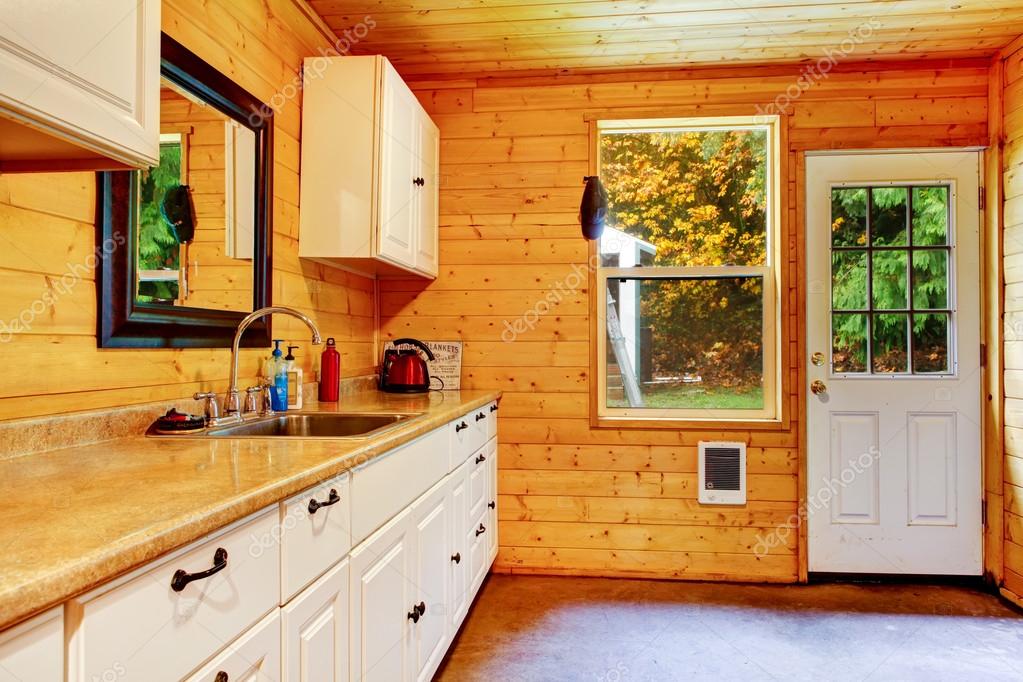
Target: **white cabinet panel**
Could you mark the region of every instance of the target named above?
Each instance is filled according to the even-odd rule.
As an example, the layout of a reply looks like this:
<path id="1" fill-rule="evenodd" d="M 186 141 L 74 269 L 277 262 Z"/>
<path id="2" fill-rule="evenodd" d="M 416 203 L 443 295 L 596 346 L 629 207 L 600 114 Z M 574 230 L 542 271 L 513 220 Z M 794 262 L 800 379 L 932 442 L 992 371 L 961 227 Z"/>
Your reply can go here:
<path id="1" fill-rule="evenodd" d="M 179 679 L 276 607 L 280 596 L 278 543 L 263 540 L 274 537 L 278 516 L 276 507 L 209 539 L 196 543 L 140 575 L 106 591 L 70 602 L 69 608 L 81 619 L 68 648 L 70 682 L 84 682 L 101 677 L 114 666 L 121 666 L 126 672 L 118 679 L 151 682 Z M 211 571 L 222 564 L 224 568 L 175 590 L 173 586 L 177 573 L 198 574 Z"/>
<path id="2" fill-rule="evenodd" d="M 284 677 L 289 682 L 343 682 L 349 679 L 349 560 L 345 559 L 281 609 L 282 613 Z"/>
<path id="3" fill-rule="evenodd" d="M 286 602 L 301 589 L 322 574 L 348 552 L 351 546 L 351 505 L 350 474 L 346 473 L 281 503 L 280 531 L 282 574 L 282 603 Z"/>
<path id="4" fill-rule="evenodd" d="M 232 643 L 197 672 L 187 678 L 185 682 L 277 682 L 281 679 L 281 623 L 280 612 L 276 609 L 259 623 Z"/>
<path id="5" fill-rule="evenodd" d="M 448 633 L 447 613 L 451 603 L 449 588 L 448 566 L 451 562 L 450 541 L 450 527 L 452 520 L 448 480 L 445 478 L 415 503 L 412 509 L 412 516 L 415 556 L 413 580 L 415 587 L 413 602 L 426 604 L 426 610 L 412 628 L 412 640 L 416 679 L 420 681 L 430 680 L 439 666 L 448 645 Z"/>
<path id="6" fill-rule="evenodd" d="M 414 530 L 411 520 L 411 509 L 406 509 L 361 545 L 354 549 L 351 555 L 350 649 L 352 678 L 361 682 L 397 682 L 413 679 L 413 666 L 410 655 L 411 613 L 415 605 L 411 579 L 414 569 Z"/>
<path id="7" fill-rule="evenodd" d="M 64 675 L 63 607 L 56 607 L 0 634 L 0 682 L 63 682 Z M 118 674 L 119 670 L 115 669 L 113 673 Z"/>
<path id="8" fill-rule="evenodd" d="M 4 2 L 0 24 L 0 114 L 70 142 L 70 148 L 48 147 L 41 150 L 42 158 L 75 159 L 97 154 L 136 167 L 157 164 L 159 149 L 159 110 L 160 0 L 106 0 L 102 2 L 62 2 L 51 0 L 31 2 Z M 33 161 L 35 150 L 16 147 L 11 130 L 7 144 L 0 145 L 0 154 L 4 161 Z M 75 147 L 90 151 L 75 156 Z"/>
<path id="9" fill-rule="evenodd" d="M 416 266 L 416 238 L 414 231 L 418 222 L 418 203 L 413 200 L 419 187 L 415 183 L 419 170 L 417 102 L 390 63 L 384 60 L 382 64 L 382 116 L 380 133 L 380 172 L 379 254 L 397 264 L 410 267 Z"/>
<path id="10" fill-rule="evenodd" d="M 416 118 L 419 130 L 416 148 L 419 152 L 418 176 L 423 179 L 417 190 L 419 194 L 418 208 L 419 212 L 418 221 L 419 226 L 415 264 L 417 269 L 429 275 L 437 276 L 439 268 L 439 234 L 438 230 L 439 218 L 439 130 L 432 120 L 424 112 Z"/>
<path id="11" fill-rule="evenodd" d="M 449 624 L 451 633 L 456 632 L 468 611 L 469 604 L 471 600 L 470 589 L 470 580 L 471 544 L 467 538 L 469 526 L 469 493 L 470 475 L 476 465 L 472 462 L 466 462 L 449 476 L 451 524 L 451 552 L 449 566 L 450 595 L 451 601 Z"/>
<path id="12" fill-rule="evenodd" d="M 488 540 L 488 565 L 492 563 L 497 555 L 499 546 L 497 501 L 498 495 L 498 451 L 496 437 L 487 444 L 488 458 L 487 462 L 488 472 L 487 506 L 489 519 L 486 536 Z"/>

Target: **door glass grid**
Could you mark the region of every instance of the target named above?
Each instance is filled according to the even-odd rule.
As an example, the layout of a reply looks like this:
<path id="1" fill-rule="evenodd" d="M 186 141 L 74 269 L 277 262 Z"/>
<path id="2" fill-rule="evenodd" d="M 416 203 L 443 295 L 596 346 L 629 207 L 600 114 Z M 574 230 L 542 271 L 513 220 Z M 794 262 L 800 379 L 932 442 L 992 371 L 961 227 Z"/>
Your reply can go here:
<path id="1" fill-rule="evenodd" d="M 947 374 L 951 372 L 950 346 L 952 314 L 949 290 L 951 246 L 949 237 L 950 189 L 948 185 L 904 186 L 834 187 L 831 198 L 831 361 L 834 374 Z"/>

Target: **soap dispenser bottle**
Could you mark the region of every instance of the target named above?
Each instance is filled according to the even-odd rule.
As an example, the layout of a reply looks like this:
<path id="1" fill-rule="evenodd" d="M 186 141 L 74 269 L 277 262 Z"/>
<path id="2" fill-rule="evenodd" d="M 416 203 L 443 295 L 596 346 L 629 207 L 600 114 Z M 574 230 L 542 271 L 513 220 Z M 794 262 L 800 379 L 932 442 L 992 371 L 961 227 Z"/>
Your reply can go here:
<path id="1" fill-rule="evenodd" d="M 303 369 L 298 365 L 292 351 L 300 346 L 287 346 L 288 352 L 284 359 L 286 363 L 286 368 L 288 380 L 288 394 L 287 405 L 289 410 L 296 409 L 301 409 L 303 404 L 302 396 L 303 382 Z"/>
<path id="2" fill-rule="evenodd" d="M 266 365 L 266 377 L 271 389 L 271 406 L 274 411 L 286 411 L 288 407 L 288 383 L 287 364 L 284 359 L 280 346 L 284 341 L 280 339 L 274 339 L 275 347 Z"/>

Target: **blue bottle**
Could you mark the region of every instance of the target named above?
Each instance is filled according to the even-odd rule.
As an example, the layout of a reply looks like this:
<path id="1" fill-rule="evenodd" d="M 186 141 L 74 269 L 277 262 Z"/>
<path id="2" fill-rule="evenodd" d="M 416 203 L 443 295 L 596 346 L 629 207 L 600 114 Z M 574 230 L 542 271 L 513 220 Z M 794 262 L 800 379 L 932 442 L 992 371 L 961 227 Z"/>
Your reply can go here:
<path id="1" fill-rule="evenodd" d="M 274 411 L 284 412 L 288 409 L 288 382 L 287 363 L 284 359 L 280 346 L 285 340 L 277 339 L 274 341 L 275 347 L 267 364 L 267 377 L 272 387 L 271 394 L 271 406 Z"/>

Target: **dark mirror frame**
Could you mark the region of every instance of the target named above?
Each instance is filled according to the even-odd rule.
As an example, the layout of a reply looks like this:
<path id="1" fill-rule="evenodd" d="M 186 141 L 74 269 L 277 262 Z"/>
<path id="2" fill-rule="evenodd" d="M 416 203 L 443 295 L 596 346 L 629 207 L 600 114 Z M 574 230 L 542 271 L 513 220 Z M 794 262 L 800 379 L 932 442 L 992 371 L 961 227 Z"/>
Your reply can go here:
<path id="1" fill-rule="evenodd" d="M 131 171 L 97 172 L 97 253 L 102 259 L 97 279 L 98 345 L 102 348 L 169 348 L 230 347 L 237 325 L 247 313 L 187 307 L 174 307 L 136 302 L 135 275 L 136 184 Z M 161 35 L 161 76 L 184 90 L 193 94 L 254 132 L 256 150 L 253 273 L 253 310 L 270 305 L 272 294 L 272 209 L 273 131 L 272 109 L 166 34 Z M 244 347 L 269 347 L 272 336 L 268 316 L 250 325 L 241 342 Z"/>

